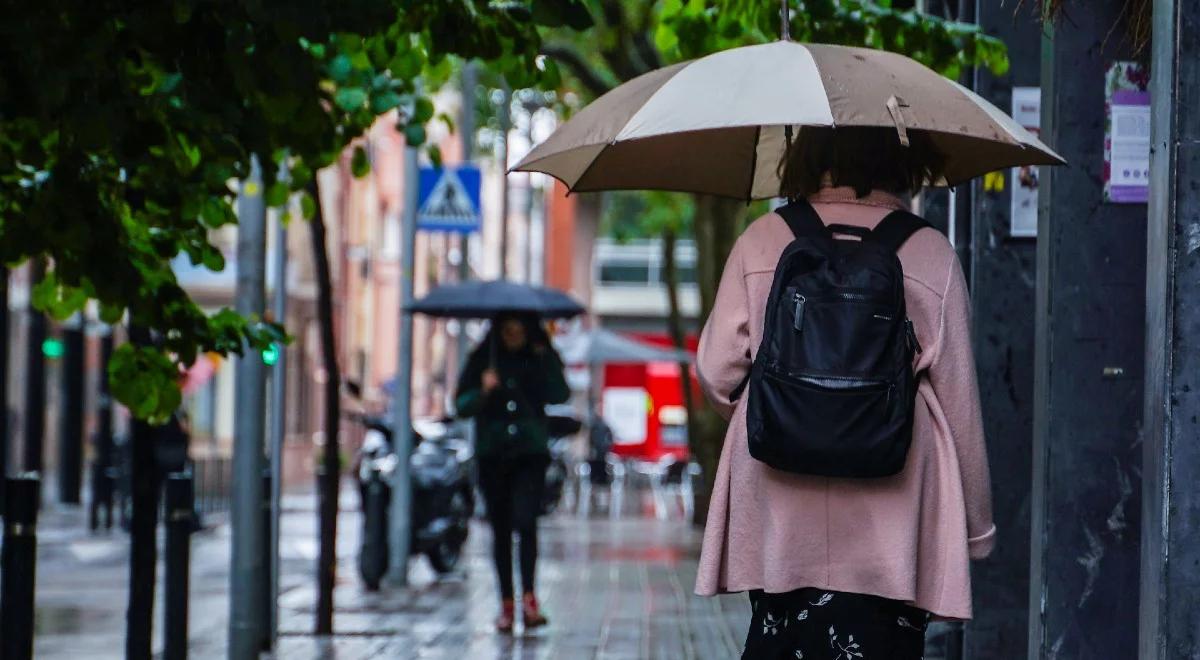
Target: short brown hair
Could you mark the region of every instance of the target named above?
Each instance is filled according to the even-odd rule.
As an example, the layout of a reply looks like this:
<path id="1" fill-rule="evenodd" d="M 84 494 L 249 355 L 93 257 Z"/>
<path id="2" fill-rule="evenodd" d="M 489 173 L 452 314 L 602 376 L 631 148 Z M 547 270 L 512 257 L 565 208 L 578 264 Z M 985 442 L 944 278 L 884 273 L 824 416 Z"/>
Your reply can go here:
<path id="1" fill-rule="evenodd" d="M 781 195 L 789 198 L 806 197 L 817 192 L 822 186 L 827 175 L 834 186 L 850 186 L 860 198 L 877 189 L 898 194 L 917 193 L 926 183 L 938 180 L 942 175 L 944 159 L 927 134 L 917 132 L 908 132 L 909 146 L 901 146 L 896 129 L 889 127 L 803 127 L 798 131 L 789 151 L 780 164 Z"/>

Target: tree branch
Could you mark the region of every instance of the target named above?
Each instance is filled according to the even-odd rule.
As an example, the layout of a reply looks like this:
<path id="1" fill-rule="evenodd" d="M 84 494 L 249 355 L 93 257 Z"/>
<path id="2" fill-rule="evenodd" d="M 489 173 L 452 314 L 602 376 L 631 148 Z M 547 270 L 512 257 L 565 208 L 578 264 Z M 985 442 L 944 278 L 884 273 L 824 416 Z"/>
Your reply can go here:
<path id="1" fill-rule="evenodd" d="M 644 31 L 638 31 L 632 37 L 634 45 L 641 59 L 648 70 L 654 70 L 662 67 L 662 63 L 660 55 L 656 48 L 650 41 L 648 33 Z"/>
<path id="2" fill-rule="evenodd" d="M 599 76 L 578 52 L 566 46 L 546 44 L 541 49 L 542 54 L 555 60 L 569 69 L 587 91 L 598 97 L 610 91 L 611 86 Z"/>
<path id="3" fill-rule="evenodd" d="M 606 0 L 601 5 L 602 11 L 609 28 L 616 31 L 617 36 L 615 49 L 601 50 L 601 55 L 616 76 L 623 82 L 630 80 L 648 71 L 649 62 L 640 67 L 630 56 L 634 50 L 631 46 L 631 31 L 623 8 L 617 0 Z"/>

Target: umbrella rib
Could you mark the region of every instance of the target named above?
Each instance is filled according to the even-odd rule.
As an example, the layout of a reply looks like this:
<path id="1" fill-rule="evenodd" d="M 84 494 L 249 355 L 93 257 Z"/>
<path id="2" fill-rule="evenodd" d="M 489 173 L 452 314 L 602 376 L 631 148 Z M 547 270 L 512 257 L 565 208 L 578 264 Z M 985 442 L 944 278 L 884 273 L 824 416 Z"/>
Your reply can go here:
<path id="1" fill-rule="evenodd" d="M 587 175 L 592 169 L 608 147 L 616 144 L 618 140 L 612 139 L 605 147 L 600 149 L 588 164 L 587 166 L 573 184 L 568 186 L 568 195 L 575 193 L 578 185 L 582 183 Z"/>

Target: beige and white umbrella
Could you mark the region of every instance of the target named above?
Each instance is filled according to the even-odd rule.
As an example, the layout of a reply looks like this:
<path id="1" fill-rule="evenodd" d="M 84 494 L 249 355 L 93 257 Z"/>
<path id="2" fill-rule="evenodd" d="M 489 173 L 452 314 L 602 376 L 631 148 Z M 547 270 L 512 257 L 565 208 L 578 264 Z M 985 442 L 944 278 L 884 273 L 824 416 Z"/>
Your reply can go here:
<path id="1" fill-rule="evenodd" d="M 628 189 L 652 189 L 707 193 L 742 199 L 758 199 L 779 196 L 778 165 L 786 149 L 785 127 L 894 127 L 905 141 L 909 133 L 924 132 L 946 159 L 943 180 L 928 182 L 934 185 L 953 185 L 992 171 L 1014 166 L 1064 164 L 1064 160 L 1003 112 L 968 89 L 905 56 L 885 51 L 783 41 L 728 50 L 654 71 L 619 86 L 582 109 L 512 169 L 550 174 L 577 192 Z"/>

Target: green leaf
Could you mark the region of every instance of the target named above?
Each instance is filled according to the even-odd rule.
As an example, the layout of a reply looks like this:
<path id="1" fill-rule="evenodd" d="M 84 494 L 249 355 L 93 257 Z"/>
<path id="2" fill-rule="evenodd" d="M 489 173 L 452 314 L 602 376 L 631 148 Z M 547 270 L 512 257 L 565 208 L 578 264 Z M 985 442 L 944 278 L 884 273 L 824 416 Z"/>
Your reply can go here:
<path id="1" fill-rule="evenodd" d="M 114 325 L 120 322 L 124 318 L 125 308 L 122 306 L 101 302 L 99 306 L 99 317 L 102 322 L 109 325 Z"/>
<path id="2" fill-rule="evenodd" d="M 409 124 L 403 130 L 408 145 L 414 147 L 422 145 L 426 141 L 427 137 L 425 128 L 419 124 Z"/>
<path id="3" fill-rule="evenodd" d="M 401 101 L 400 96 L 391 90 L 378 93 L 372 94 L 371 101 L 371 110 L 376 114 L 382 114 L 398 106 Z"/>
<path id="4" fill-rule="evenodd" d="M 654 34 L 654 39 L 656 47 L 661 53 L 674 53 L 679 45 L 679 38 L 677 33 L 666 25 L 660 23 Z"/>
<path id="5" fill-rule="evenodd" d="M 44 312 L 57 320 L 64 320 L 73 314 L 82 310 L 86 304 L 88 297 L 82 288 L 65 285 L 59 281 L 56 272 L 52 271 L 45 274 L 42 280 L 35 285 L 32 290 L 32 302 L 35 308 Z"/>
<path id="6" fill-rule="evenodd" d="M 410 119 L 411 122 L 423 124 L 427 122 L 433 117 L 434 111 L 434 104 L 429 98 L 422 96 L 416 98 L 414 102 L 413 116 Z"/>
<path id="7" fill-rule="evenodd" d="M 431 163 L 434 168 L 441 168 L 443 165 L 443 155 L 440 146 L 435 144 L 431 144 L 426 146 L 426 153 Z"/>
<path id="8" fill-rule="evenodd" d="M 335 102 L 338 107 L 347 112 L 352 112 L 362 107 L 365 103 L 367 99 L 367 93 L 363 89 L 356 87 L 339 88 L 335 95 Z"/>
<path id="9" fill-rule="evenodd" d="M 307 163 L 300 161 L 293 162 L 289 170 L 290 181 L 294 189 L 305 186 L 312 180 L 313 174 L 312 170 Z"/>
<path id="10" fill-rule="evenodd" d="M 302 194 L 300 203 L 303 216 L 306 219 L 311 219 L 315 216 L 317 208 L 316 204 L 311 195 L 307 193 Z"/>
<path id="11" fill-rule="evenodd" d="M 203 203 L 201 210 L 201 220 L 208 228 L 218 228 L 227 224 L 231 224 L 236 222 L 236 214 L 228 202 L 222 198 L 212 197 L 208 197 Z"/>
<path id="12" fill-rule="evenodd" d="M 370 172 L 371 166 L 366 151 L 362 145 L 356 145 L 353 152 L 351 163 L 351 170 L 354 177 L 358 178 L 362 178 Z"/>
<path id="13" fill-rule="evenodd" d="M 348 81 L 353 70 L 353 67 L 350 58 L 344 54 L 340 54 L 331 61 L 329 65 L 329 73 L 331 78 L 339 84 L 343 84 Z"/>
<path id="14" fill-rule="evenodd" d="M 290 187 L 287 182 L 277 181 L 268 187 L 264 200 L 268 207 L 281 207 L 287 203 L 290 193 Z"/>
<path id="15" fill-rule="evenodd" d="M 221 252 L 217 249 L 209 246 L 210 249 L 205 250 L 203 254 L 202 263 L 208 270 L 215 272 L 223 271 L 225 267 L 225 259 Z"/>
<path id="16" fill-rule="evenodd" d="M 407 50 L 397 54 L 389 64 L 389 69 L 393 76 L 402 79 L 410 79 L 415 77 L 420 73 L 423 63 L 420 53 L 414 50 Z"/>

